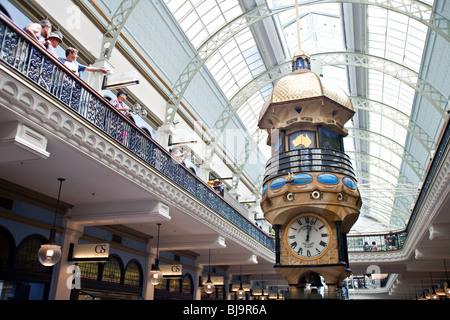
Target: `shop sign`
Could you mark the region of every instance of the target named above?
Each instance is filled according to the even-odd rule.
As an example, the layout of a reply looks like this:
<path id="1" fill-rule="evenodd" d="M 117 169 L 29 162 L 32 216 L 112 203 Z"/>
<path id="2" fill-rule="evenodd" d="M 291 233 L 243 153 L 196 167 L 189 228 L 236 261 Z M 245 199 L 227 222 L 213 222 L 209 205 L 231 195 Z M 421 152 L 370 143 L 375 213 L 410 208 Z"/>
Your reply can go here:
<path id="1" fill-rule="evenodd" d="M 182 276 L 182 265 L 159 265 L 159 269 L 162 271 L 164 276 L 174 277 L 178 277 Z"/>
<path id="2" fill-rule="evenodd" d="M 108 260 L 109 256 L 109 252 L 110 244 L 108 243 L 96 243 L 94 244 L 81 244 L 71 245 L 71 252 L 69 255 L 69 261 L 97 261 L 99 262 Z"/>

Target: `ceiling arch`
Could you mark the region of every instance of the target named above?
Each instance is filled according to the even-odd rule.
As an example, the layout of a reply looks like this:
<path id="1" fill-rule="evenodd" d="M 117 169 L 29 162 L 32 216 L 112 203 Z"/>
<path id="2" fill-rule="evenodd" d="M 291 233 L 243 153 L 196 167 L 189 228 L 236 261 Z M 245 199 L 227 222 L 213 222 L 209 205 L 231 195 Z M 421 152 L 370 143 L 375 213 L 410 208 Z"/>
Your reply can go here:
<path id="1" fill-rule="evenodd" d="M 305 49 L 314 61 L 313 66 L 324 68 L 324 78 L 334 74 L 344 82 L 359 84 L 349 93 L 357 113 L 352 123 L 346 151 L 355 155 L 358 174 L 361 180 L 378 181 L 383 178 L 393 186 L 406 184 L 414 189 L 412 180 L 423 178 L 427 161 L 417 158 L 417 152 L 425 152 L 429 158 L 435 146 L 436 134 L 419 119 L 412 120 L 413 101 L 418 97 L 424 97 L 431 107 L 429 114 L 435 114 L 437 119 L 447 118 L 448 100 L 433 84 L 419 78 L 421 57 L 426 33 L 430 31 L 449 41 L 449 20 L 433 11 L 431 3 L 413 0 L 400 2 L 385 0 L 313 0 L 300 3 L 303 8 L 315 7 L 302 12 L 302 25 L 306 34 L 305 44 L 323 41 L 326 32 L 333 37 L 338 29 L 332 29 L 329 22 L 340 25 L 339 21 L 344 24 L 347 33 L 340 38 L 344 41 L 366 39 L 360 46 L 351 46 L 333 51 Z M 223 2 L 212 0 L 199 2 L 185 0 L 182 7 L 176 0 L 165 0 L 177 20 L 191 38 L 195 47 L 199 48 L 197 57 L 193 58 L 177 81 L 171 102 L 167 106 L 167 114 L 176 112 L 176 104 L 201 66 L 206 65 L 230 101 L 224 112 L 219 115 L 214 124 L 210 123 L 209 155 L 213 154 L 221 134 L 231 119 L 237 116 L 247 128 L 250 135 L 260 139 L 253 140 L 236 159 L 234 166 L 234 185 L 239 182 L 239 177 L 252 150 L 265 151 L 264 138 L 255 126 L 259 111 L 273 84 L 281 77 L 290 73 L 290 52 L 295 49 L 288 41 L 287 28 L 295 21 L 293 0 L 271 0 L 273 6 L 268 9 L 265 4 L 255 8 L 252 0 L 228 0 L 226 8 Z M 231 67 L 241 53 L 244 57 L 250 76 L 240 78 Z M 384 215 L 396 217 L 395 202 L 402 208 L 407 208 L 411 200 L 404 201 L 403 197 L 397 197 Z M 208 16 L 210 12 L 204 9 L 207 3 L 215 7 L 219 24 L 214 24 Z M 342 8 L 330 13 L 332 4 L 351 6 L 354 10 L 353 16 Z M 389 50 L 401 50 L 404 45 L 403 57 L 409 58 L 409 63 L 402 63 L 402 53 L 391 57 Z M 248 50 L 243 49 L 244 44 L 237 39 L 246 37 L 255 39 L 252 47 L 246 43 Z M 193 33 L 195 20 L 201 20 L 203 30 Z M 367 9 L 364 20 L 357 10 L 359 6 Z M 391 154 L 386 158 L 380 153 L 383 147 Z M 260 177 L 255 182 L 255 190 L 260 190 Z M 380 31 L 375 29 L 378 25 L 386 27 Z M 397 44 L 394 40 L 399 36 L 401 41 Z M 371 92 L 382 92 L 377 96 Z M 418 62 L 411 68 L 411 62 Z M 381 40 L 379 48 L 375 44 Z M 227 62 L 219 64 L 221 59 Z M 389 162 L 390 157 L 396 160 Z"/>
<path id="2" fill-rule="evenodd" d="M 165 123 L 172 123 L 181 100 L 191 81 L 200 69 L 211 56 L 213 54 L 230 39 L 246 28 L 271 16 L 293 8 L 293 6 L 286 6 L 273 10 L 262 4 L 243 13 L 226 24 L 213 33 L 198 47 L 196 56 L 192 59 L 181 73 L 174 85 L 170 94 L 167 105 Z M 410 17 L 426 25 L 445 37 L 449 35 L 448 26 L 443 28 L 446 31 L 440 32 L 440 21 L 444 19 L 432 12 L 431 6 L 412 0 L 404 2 L 399 6 L 391 1 L 379 1 L 361 0 L 357 1 L 351 0 L 317 0 L 299 4 L 301 6 L 305 5 L 331 3 L 341 2 L 344 3 L 355 3 L 378 6 L 386 9 L 395 11 Z M 428 19 L 424 18 L 429 15 Z"/>

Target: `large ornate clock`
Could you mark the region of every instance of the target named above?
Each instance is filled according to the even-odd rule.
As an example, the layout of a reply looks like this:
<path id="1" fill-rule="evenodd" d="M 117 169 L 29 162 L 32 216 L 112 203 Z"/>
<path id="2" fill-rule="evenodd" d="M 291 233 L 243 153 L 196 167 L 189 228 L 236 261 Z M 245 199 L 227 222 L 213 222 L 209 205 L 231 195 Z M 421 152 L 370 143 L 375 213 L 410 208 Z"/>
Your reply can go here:
<path id="1" fill-rule="evenodd" d="M 297 69 L 291 74 L 280 79 L 275 85 L 271 95 L 261 110 L 258 126 L 268 131 L 268 142 L 272 149 L 272 156 L 267 163 L 263 183 L 261 206 L 266 220 L 271 223 L 275 231 L 276 249 L 276 262 L 274 267 L 289 282 L 292 299 L 302 297 L 301 293 L 308 283 L 312 286 L 322 282 L 326 283 L 329 296 L 336 292 L 342 282 L 351 272 L 348 260 L 346 236 L 357 219 L 362 204 L 350 158 L 344 152 L 343 139 L 348 133 L 344 126 L 354 113 L 350 98 L 342 91 L 307 69 Z M 293 59 L 293 66 L 309 66 L 309 57 L 300 51 Z"/>
<path id="2" fill-rule="evenodd" d="M 292 254 L 303 260 L 312 260 L 320 258 L 326 253 L 330 246 L 331 233 L 331 229 L 328 223 L 320 216 L 313 214 L 301 214 L 290 221 L 287 225 L 285 235 L 286 247 L 290 250 Z"/>

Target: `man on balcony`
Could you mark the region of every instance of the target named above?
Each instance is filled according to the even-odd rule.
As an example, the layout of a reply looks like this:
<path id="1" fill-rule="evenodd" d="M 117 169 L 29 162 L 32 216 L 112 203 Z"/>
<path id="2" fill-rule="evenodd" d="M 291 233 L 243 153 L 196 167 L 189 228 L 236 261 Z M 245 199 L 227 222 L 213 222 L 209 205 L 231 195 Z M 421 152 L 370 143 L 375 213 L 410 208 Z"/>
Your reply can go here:
<path id="1" fill-rule="evenodd" d="M 56 58 L 58 58 L 58 56 L 56 50 L 61 43 L 62 43 L 62 39 L 63 37 L 61 33 L 62 32 L 56 31 L 55 32 L 51 32 L 48 37 L 47 40 L 49 43 L 46 47 L 47 51 L 51 54 Z"/>
<path id="2" fill-rule="evenodd" d="M 48 44 L 46 38 L 47 40 L 47 38 L 51 32 L 52 28 L 52 26 L 49 20 L 45 19 L 41 21 L 39 22 L 41 23 L 31 23 L 27 25 L 24 29 L 25 33 L 26 32 L 40 44 L 40 45 L 45 46 Z"/>
<path id="3" fill-rule="evenodd" d="M 79 73 L 83 71 L 96 72 L 101 72 L 105 74 L 109 72 L 110 71 L 104 68 L 98 68 L 86 66 L 81 64 L 77 62 L 78 50 L 72 47 L 68 47 L 66 50 L 66 59 L 60 59 L 61 62 L 73 72 L 78 76 L 81 74 Z"/>
<path id="4" fill-rule="evenodd" d="M 110 102 L 113 106 L 119 110 L 123 114 L 128 117 L 132 116 L 131 115 L 130 109 L 126 106 L 124 102 L 126 101 L 127 97 L 127 93 L 123 92 L 124 91 L 119 91 L 116 99 L 112 99 Z"/>

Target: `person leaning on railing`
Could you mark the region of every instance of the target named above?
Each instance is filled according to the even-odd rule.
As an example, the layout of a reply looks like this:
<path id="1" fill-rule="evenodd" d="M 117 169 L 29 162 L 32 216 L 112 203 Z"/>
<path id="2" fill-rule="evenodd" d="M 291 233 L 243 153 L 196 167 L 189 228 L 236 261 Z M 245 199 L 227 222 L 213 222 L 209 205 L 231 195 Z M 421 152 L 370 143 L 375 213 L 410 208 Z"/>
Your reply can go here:
<path id="1" fill-rule="evenodd" d="M 113 99 L 110 100 L 110 103 L 123 114 L 128 117 L 132 116 L 131 115 L 130 109 L 125 105 L 125 102 L 127 98 L 127 93 L 126 93 L 123 91 L 119 91 L 117 95 L 117 98 Z"/>
<path id="2" fill-rule="evenodd" d="M 51 32 L 47 38 L 47 40 L 49 43 L 46 47 L 47 51 L 51 54 L 56 58 L 58 59 L 58 56 L 56 50 L 58 47 L 62 42 L 63 37 L 61 33 L 62 32 L 56 31 L 52 32 Z"/>
<path id="3" fill-rule="evenodd" d="M 61 58 L 60 61 L 73 72 L 74 72 L 78 77 L 80 72 L 84 71 L 95 72 L 101 72 L 105 74 L 109 72 L 109 70 L 102 68 L 91 67 L 83 65 L 77 62 L 78 50 L 72 47 L 68 47 L 66 50 L 66 58 L 64 59 Z"/>
<path id="4" fill-rule="evenodd" d="M 38 23 L 31 23 L 26 26 L 23 30 L 26 32 L 42 46 L 44 46 L 48 45 L 47 38 L 50 34 L 52 30 L 52 26 L 49 20 L 48 19 L 44 19 Z"/>

